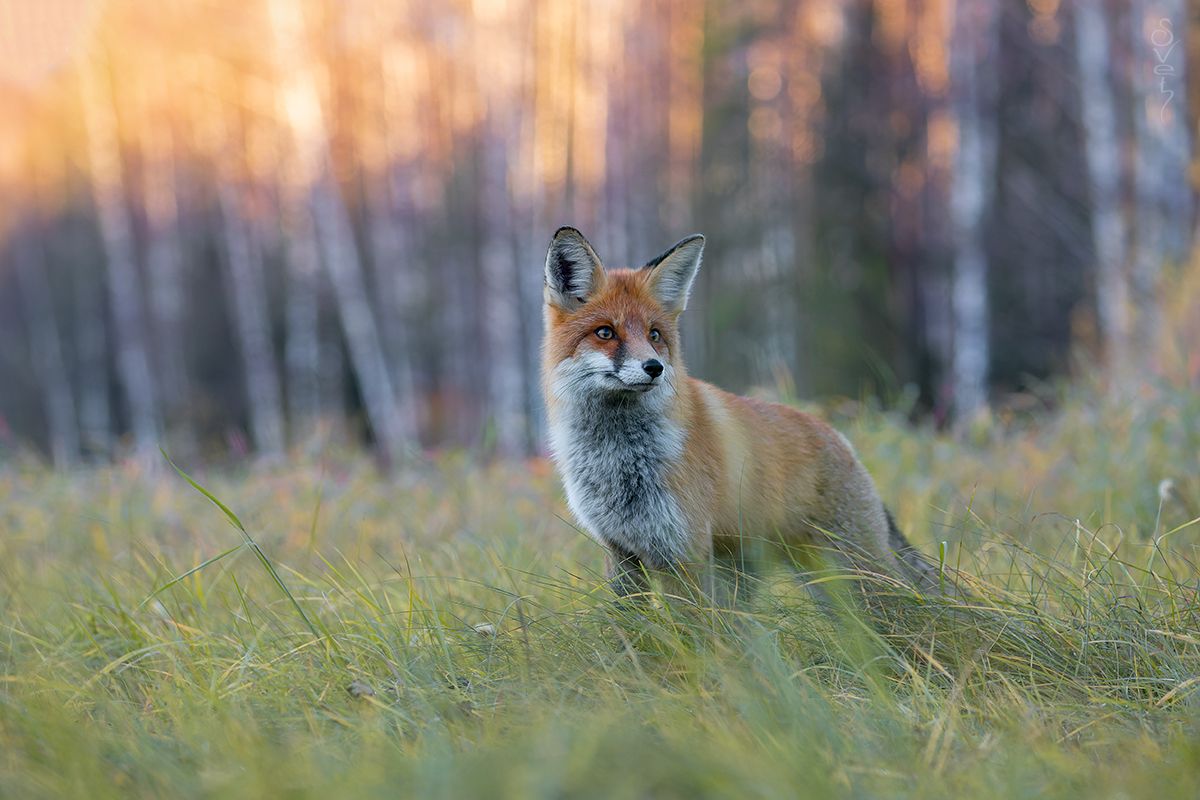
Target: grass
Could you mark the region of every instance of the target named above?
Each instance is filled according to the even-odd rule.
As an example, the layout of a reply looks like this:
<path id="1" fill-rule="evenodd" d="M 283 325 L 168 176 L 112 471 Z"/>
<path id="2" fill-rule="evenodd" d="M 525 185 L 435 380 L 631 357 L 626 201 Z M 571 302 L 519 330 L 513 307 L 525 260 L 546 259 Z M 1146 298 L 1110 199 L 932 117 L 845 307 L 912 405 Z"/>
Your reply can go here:
<path id="1" fill-rule="evenodd" d="M 390 796 L 487 797 L 898 796 L 902 797 L 1135 796 L 1194 794 L 1200 782 L 1200 574 L 1194 565 L 1200 528 L 1200 396 L 1183 382 L 1163 382 L 1121 406 L 1082 387 L 1058 397 L 1055 410 L 983 419 L 960 438 L 945 437 L 870 407 L 836 409 L 829 415 L 852 438 L 913 541 L 962 570 L 969 600 L 896 597 L 884 621 L 820 614 L 787 574 L 768 574 L 755 606 L 740 616 L 682 613 L 672 603 L 642 611 L 614 608 L 599 578 L 601 552 L 567 523 L 557 481 L 545 463 L 484 465 L 450 454 L 381 479 L 361 457 L 331 454 L 324 461 L 197 473 L 194 478 L 229 510 L 225 512 L 168 468 L 147 475 L 131 465 L 59 475 L 22 460 L 0 467 L 0 797 Z"/>

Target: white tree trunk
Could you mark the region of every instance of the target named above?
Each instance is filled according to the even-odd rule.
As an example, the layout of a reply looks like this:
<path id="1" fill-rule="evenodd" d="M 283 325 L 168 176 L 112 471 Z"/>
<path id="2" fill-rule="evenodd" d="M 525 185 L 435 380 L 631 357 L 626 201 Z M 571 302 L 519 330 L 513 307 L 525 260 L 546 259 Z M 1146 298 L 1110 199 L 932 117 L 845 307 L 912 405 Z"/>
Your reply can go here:
<path id="1" fill-rule="evenodd" d="M 64 358 L 54 310 L 52 292 L 47 273 L 48 265 L 38 243 L 31 238 L 32 231 L 19 236 L 15 246 L 16 276 L 29 336 L 32 362 L 45 402 L 49 447 L 55 466 L 62 468 L 71 466 L 78 460 L 80 453 L 80 438 L 71 384 Z"/>
<path id="2" fill-rule="evenodd" d="M 282 82 L 282 111 L 291 139 L 292 176 L 286 191 L 297 192 L 307 189 L 308 205 L 323 263 L 330 276 L 338 307 L 338 313 L 367 414 L 383 460 L 390 461 L 406 447 L 394 390 L 363 278 L 363 270 L 347 212 L 332 174 L 328 135 L 311 59 L 305 51 L 304 40 L 306 34 L 301 6 L 288 0 L 270 0 L 269 7 L 276 65 Z"/>
<path id="3" fill-rule="evenodd" d="M 142 164 L 142 198 L 147 230 L 146 267 L 154 345 L 151 349 L 161 389 L 162 411 L 167 429 L 187 451 L 194 447 L 188 407 L 189 387 L 184 345 L 185 307 L 184 294 L 183 247 L 180 238 L 175 158 L 171 130 L 162 120 L 141 126 Z"/>
<path id="4" fill-rule="evenodd" d="M 394 380 L 401 432 L 406 441 L 417 442 L 422 415 L 414 359 L 412 328 L 416 315 L 418 298 L 423 296 L 424 264 L 417 263 L 415 234 L 417 222 L 412 193 L 416 175 L 411 163 L 413 155 L 400 149 L 397 140 L 403 126 L 407 125 L 413 97 L 408 62 L 401 47 L 391 40 L 383 45 L 377 76 L 383 101 L 377 132 L 378 138 L 363 149 L 382 154 L 381 175 L 368 176 L 364 185 L 370 247 L 378 296 L 380 329 L 385 351 Z M 403 135 L 409 139 L 420 134 L 403 130 Z"/>
<path id="5" fill-rule="evenodd" d="M 1110 33 L 1104 6 L 1094 0 L 1078 0 L 1075 5 L 1076 47 L 1080 78 L 1082 116 L 1092 209 L 1092 238 L 1096 261 L 1098 313 L 1113 390 L 1126 384 L 1129 373 L 1129 292 L 1126 262 L 1128 255 L 1128 236 L 1120 199 L 1121 155 L 1117 123 L 1115 91 L 1112 83 Z"/>
<path id="6" fill-rule="evenodd" d="M 237 189 L 227 180 L 221 180 L 218 189 L 227 261 L 228 287 L 243 362 L 251 431 L 255 446 L 261 454 L 269 456 L 281 453 L 285 447 L 281 392 L 271 334 L 260 244 L 249 228 L 250 223 L 244 218 L 236 196 Z"/>
<path id="7" fill-rule="evenodd" d="M 113 101 L 105 61 L 100 60 L 79 70 L 92 189 L 107 265 L 107 284 L 110 309 L 115 328 L 118 375 L 128 408 L 136 456 L 144 465 L 156 463 L 160 425 L 156 386 L 147 351 L 146 328 L 131 220 L 128 210 Z"/>
<path id="8" fill-rule="evenodd" d="M 385 180 L 371 179 L 366 195 L 370 242 L 376 282 L 380 295 L 377 299 L 380 310 L 380 328 L 391 371 L 394 376 L 400 427 L 406 441 L 417 442 L 419 421 L 412 353 L 411 325 L 413 321 L 412 306 L 415 293 L 414 272 L 420 268 L 415 262 L 406 220 L 396 213 L 394 204 L 377 184 Z"/>
<path id="9" fill-rule="evenodd" d="M 958 418 L 967 418 L 986 405 L 989 362 L 988 267 L 983 238 L 985 217 L 993 192 L 996 143 L 996 120 L 993 82 L 999 11 L 990 0 L 960 0 L 955 4 L 951 59 L 952 105 L 958 124 L 958 142 L 951 187 L 951 223 L 955 253 L 953 270 L 952 301 L 954 336 L 952 367 L 954 409 Z"/>
<path id="10" fill-rule="evenodd" d="M 409 443 L 404 436 L 394 389 L 363 279 L 363 270 L 347 213 L 336 187 L 330 177 L 327 163 L 325 178 L 312 190 L 311 203 L 323 262 L 329 272 L 338 308 L 338 314 L 367 414 L 381 454 L 388 461 L 402 453 Z"/>
<path id="11" fill-rule="evenodd" d="M 1136 228 L 1131 271 L 1130 298 L 1134 313 L 1131 342 L 1134 359 L 1143 364 L 1154 363 L 1160 327 L 1159 282 L 1164 264 L 1179 264 L 1187 257 L 1191 244 L 1192 193 L 1187 177 L 1190 159 L 1186 101 L 1185 64 L 1187 14 L 1183 0 L 1139 0 L 1133 4 L 1131 18 L 1134 99 L 1135 168 L 1134 183 Z"/>

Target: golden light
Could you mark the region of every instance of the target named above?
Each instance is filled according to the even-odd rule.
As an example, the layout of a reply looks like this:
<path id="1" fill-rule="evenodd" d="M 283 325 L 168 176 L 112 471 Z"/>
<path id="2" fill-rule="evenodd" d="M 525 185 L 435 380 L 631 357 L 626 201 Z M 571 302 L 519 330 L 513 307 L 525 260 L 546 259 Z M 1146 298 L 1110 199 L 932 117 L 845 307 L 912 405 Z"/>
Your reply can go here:
<path id="1" fill-rule="evenodd" d="M 59 69 L 67 65 L 95 22 L 102 3 L 91 0 L 18 0 L 0 4 L 0 84 L 9 84 L 28 90 L 36 90 Z"/>

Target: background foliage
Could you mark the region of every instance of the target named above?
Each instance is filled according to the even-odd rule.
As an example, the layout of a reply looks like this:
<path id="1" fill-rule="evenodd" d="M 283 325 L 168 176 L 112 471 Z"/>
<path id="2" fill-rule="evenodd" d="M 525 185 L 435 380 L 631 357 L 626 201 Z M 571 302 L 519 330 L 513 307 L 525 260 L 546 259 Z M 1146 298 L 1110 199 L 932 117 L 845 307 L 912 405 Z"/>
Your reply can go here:
<path id="1" fill-rule="evenodd" d="M 56 2 L 14 3 L 3 30 L 0 285 L 0 436 L 41 446 L 61 464 L 131 452 L 153 461 L 164 435 L 176 453 L 226 457 L 341 439 L 369 439 L 386 459 L 424 447 L 467 446 L 523 456 L 543 442 L 537 375 L 543 248 L 558 224 L 580 226 L 611 265 L 640 264 L 688 232 L 706 232 L 709 245 L 686 335 L 692 372 L 737 390 L 757 385 L 782 397 L 880 396 L 943 422 L 994 401 L 1023 404 L 1018 394 L 1072 371 L 1072 352 L 1110 361 L 1117 384 L 1142 380 L 1155 352 L 1161 279 L 1185 261 L 1194 231 L 1197 19 L 1181 0 L 1082 3 L 925 0 L 562 3 L 527 0 L 400 4 L 201 0 L 163 4 Z"/>

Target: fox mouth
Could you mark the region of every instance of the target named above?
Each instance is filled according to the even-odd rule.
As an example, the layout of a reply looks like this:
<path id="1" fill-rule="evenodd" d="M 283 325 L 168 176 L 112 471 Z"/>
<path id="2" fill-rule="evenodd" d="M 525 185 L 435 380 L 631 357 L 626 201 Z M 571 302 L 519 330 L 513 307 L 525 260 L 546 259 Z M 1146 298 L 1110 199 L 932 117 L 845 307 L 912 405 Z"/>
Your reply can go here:
<path id="1" fill-rule="evenodd" d="M 619 376 L 613 373 L 610 373 L 605 376 L 617 384 L 617 388 L 622 391 L 638 393 L 644 393 L 649 391 L 660 383 L 653 380 L 633 383 L 622 380 Z"/>

